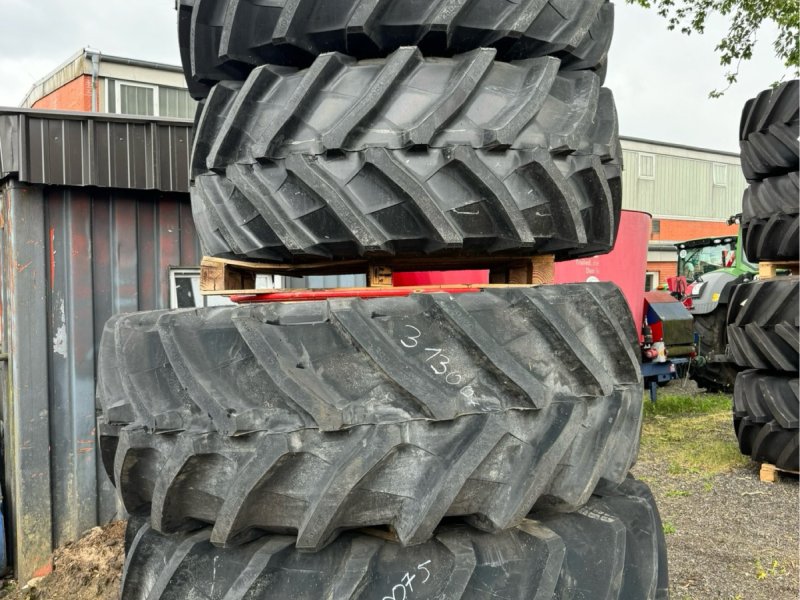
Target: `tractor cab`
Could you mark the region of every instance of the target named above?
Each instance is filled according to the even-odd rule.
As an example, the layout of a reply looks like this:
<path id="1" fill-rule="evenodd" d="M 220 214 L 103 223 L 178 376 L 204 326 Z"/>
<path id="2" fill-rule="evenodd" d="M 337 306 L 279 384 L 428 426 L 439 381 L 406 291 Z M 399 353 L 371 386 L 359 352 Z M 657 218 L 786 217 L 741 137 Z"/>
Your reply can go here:
<path id="1" fill-rule="evenodd" d="M 744 255 L 743 250 L 739 250 L 738 238 L 734 236 L 724 236 L 726 237 L 706 238 L 683 242 L 676 245 L 678 252 L 678 277 L 685 277 L 688 282 L 694 281 L 709 273 L 722 269 L 727 269 L 751 271 L 756 270 L 755 266 L 750 263 Z"/>

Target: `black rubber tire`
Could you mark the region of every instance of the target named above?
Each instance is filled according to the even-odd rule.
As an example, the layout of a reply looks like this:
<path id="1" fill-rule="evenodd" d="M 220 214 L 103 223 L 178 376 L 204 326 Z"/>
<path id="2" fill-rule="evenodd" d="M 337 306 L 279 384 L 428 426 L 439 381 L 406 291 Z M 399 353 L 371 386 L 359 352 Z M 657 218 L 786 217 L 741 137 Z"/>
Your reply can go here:
<path id="1" fill-rule="evenodd" d="M 703 315 L 694 315 L 694 327 L 699 336 L 698 351 L 698 356 L 706 356 L 713 355 L 722 356 L 726 355 L 727 345 L 727 306 L 719 306 L 713 312 Z M 729 393 L 733 391 L 736 377 L 740 370 L 733 362 L 708 362 L 702 368 L 692 364 L 690 371 L 690 377 L 709 392 L 720 392 Z"/>
<path id="2" fill-rule="evenodd" d="M 562 59 L 565 70 L 593 69 L 604 73 L 614 25 L 614 6 L 606 0 L 584 0 L 558 3 L 533 0 L 510 3 L 503 0 L 474 0 L 470 2 L 442 0 L 280 0 L 266 3 L 253 0 L 181 0 L 179 11 L 179 33 L 182 62 L 191 93 L 197 99 L 205 97 L 211 86 L 222 80 L 233 79 L 243 80 L 254 67 L 267 64 L 305 68 L 319 55 L 328 52 L 341 52 L 360 59 L 383 58 L 401 46 L 419 46 L 426 55 L 445 57 L 485 47 L 496 48 L 500 60 L 515 60 L 552 55 Z"/>
<path id="3" fill-rule="evenodd" d="M 602 87 L 599 77 L 590 71 L 563 72 L 561 60 L 551 57 L 506 63 L 496 61 L 496 51 L 484 48 L 450 58 L 425 58 L 417 47 L 403 47 L 381 60 L 356 61 L 348 56 L 334 53 L 322 55 L 306 70 L 267 65 L 254 70 L 245 82 L 225 81 L 214 87 L 199 121 L 193 162 L 195 175 L 211 170 L 222 171 L 231 164 L 252 163 L 254 159 L 279 159 L 294 154 L 319 155 L 334 151 L 358 151 L 370 148 L 404 149 L 413 146 L 448 148 L 456 146 L 521 150 L 543 148 L 559 154 L 574 152 L 597 155 L 604 161 L 618 160 L 617 116 L 611 91 Z"/>
<path id="4" fill-rule="evenodd" d="M 746 180 L 757 181 L 795 171 L 800 167 L 799 159 L 798 138 L 800 134 L 800 80 L 792 80 L 773 89 L 765 90 L 755 98 L 748 101 L 743 111 L 740 126 L 740 142 L 742 167 Z"/>
<path id="5" fill-rule="evenodd" d="M 404 298 L 329 301 L 139 314 L 120 317 L 105 334 L 102 346 L 116 348 L 115 357 L 103 357 L 98 392 L 107 424 L 100 427 L 103 455 L 115 453 L 114 480 L 129 514 L 152 514 L 152 526 L 164 534 L 203 523 L 215 523 L 213 541 L 221 545 L 237 544 L 259 531 L 298 532 L 300 547 L 318 550 L 344 528 L 392 524 L 404 544 L 424 543 L 444 516 L 469 516 L 472 523 L 491 532 L 512 527 L 536 504 L 571 511 L 583 505 L 600 480 L 620 483 L 636 458 L 642 399 L 635 330 L 622 294 L 610 283 L 484 291 L 471 294 L 422 294 Z M 110 415 L 136 415 L 131 424 L 110 419 Z M 118 377 L 123 394 L 105 393 Z M 296 500 L 271 502 L 288 494 Z M 435 375 L 449 364 L 455 369 Z"/>
<path id="6" fill-rule="evenodd" d="M 798 397 L 798 387 L 799 383 L 797 374 L 783 375 L 763 371 L 749 370 L 740 373 L 737 379 L 734 397 L 734 428 L 736 432 L 741 452 L 759 462 L 768 462 L 782 469 L 794 471 L 800 470 L 800 431 L 800 401 Z"/>
<path id="7" fill-rule="evenodd" d="M 403 48 L 384 61 L 353 63 L 340 55 L 324 55 L 308 70 L 293 76 L 265 66 L 254 72 L 245 84 L 221 82 L 207 100 L 195 134 L 193 208 L 204 254 L 218 257 L 288 261 L 375 256 L 522 254 L 555 253 L 560 260 L 608 252 L 615 243 L 621 205 L 621 155 L 614 98 L 591 72 L 558 74 L 558 59 L 544 58 L 513 65 L 493 62 L 494 51 L 485 49 L 451 59 L 423 59 L 416 49 Z M 355 94 L 351 102 L 342 102 L 343 94 Z"/>
<path id="8" fill-rule="evenodd" d="M 164 537 L 146 526 L 138 531 L 132 551 L 127 557 L 120 600 L 176 600 L 201 596 L 208 600 L 260 600 L 269 598 L 357 600 L 370 598 L 474 600 L 496 597 L 518 600 L 537 598 L 579 598 L 633 600 L 668 599 L 666 548 L 659 514 L 648 487 L 630 479 L 611 494 L 593 498 L 579 513 L 537 515 L 534 520 L 524 520 L 516 529 L 494 536 L 455 523 L 442 526 L 431 541 L 412 549 L 362 532 L 347 533 L 319 553 L 297 552 L 292 537 L 271 535 L 237 548 L 221 550 L 209 543 L 210 530 Z"/>
<path id="9" fill-rule="evenodd" d="M 798 367 L 800 340 L 800 319 L 798 312 L 800 277 L 779 277 L 778 278 L 742 284 L 736 287 L 730 302 L 728 318 L 728 328 L 729 350 L 734 360 L 740 367 L 788 372 L 796 372 Z"/>
<path id="10" fill-rule="evenodd" d="M 746 254 L 750 261 L 785 260 L 797 260 L 800 256 L 800 202 L 800 174 L 796 171 L 785 175 L 771 178 L 752 184 L 745 192 L 743 203 L 742 225 L 742 237 Z"/>

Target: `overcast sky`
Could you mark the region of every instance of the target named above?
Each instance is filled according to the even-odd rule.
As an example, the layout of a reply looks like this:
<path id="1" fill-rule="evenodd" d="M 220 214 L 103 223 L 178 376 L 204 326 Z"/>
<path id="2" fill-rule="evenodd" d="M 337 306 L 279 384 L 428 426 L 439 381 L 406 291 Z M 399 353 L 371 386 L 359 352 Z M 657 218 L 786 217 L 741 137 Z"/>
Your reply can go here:
<path id="1" fill-rule="evenodd" d="M 773 31 L 762 31 L 755 58 L 742 66 L 739 83 L 721 100 L 708 99 L 710 90 L 724 87 L 724 72 L 713 49 L 726 30 L 723 20 L 714 21 L 704 36 L 687 36 L 666 30 L 665 23 L 654 11 L 628 5 L 618 0 L 616 7 L 616 28 L 606 85 L 613 90 L 617 101 L 623 135 L 731 151 L 738 151 L 737 135 L 739 116 L 745 101 L 784 75 L 782 65 L 772 54 L 771 43 Z M 0 40 L 0 106 L 18 106 L 32 84 L 72 56 L 83 47 L 90 46 L 107 54 L 175 64 L 179 64 L 174 0 L 0 0 L 3 30 Z"/>

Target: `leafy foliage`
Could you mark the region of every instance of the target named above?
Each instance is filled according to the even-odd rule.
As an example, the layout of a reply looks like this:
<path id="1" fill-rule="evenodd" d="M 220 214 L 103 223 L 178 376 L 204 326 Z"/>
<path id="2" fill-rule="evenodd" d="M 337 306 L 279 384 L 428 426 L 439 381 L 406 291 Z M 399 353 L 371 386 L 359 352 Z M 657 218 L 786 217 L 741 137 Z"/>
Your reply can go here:
<path id="1" fill-rule="evenodd" d="M 627 0 L 628 3 L 656 9 L 661 16 L 667 19 L 669 30 L 679 29 L 683 34 L 704 33 L 707 20 L 716 13 L 728 19 L 729 27 L 727 34 L 716 46 L 721 65 L 727 68 L 725 76 L 729 87 L 737 82 L 740 64 L 752 58 L 754 47 L 757 42 L 759 30 L 765 21 L 772 21 L 778 26 L 778 37 L 772 44 L 776 55 L 787 67 L 797 72 L 800 67 L 800 3 L 796 0 Z M 720 97 L 727 89 L 720 91 L 711 91 L 711 97 Z"/>

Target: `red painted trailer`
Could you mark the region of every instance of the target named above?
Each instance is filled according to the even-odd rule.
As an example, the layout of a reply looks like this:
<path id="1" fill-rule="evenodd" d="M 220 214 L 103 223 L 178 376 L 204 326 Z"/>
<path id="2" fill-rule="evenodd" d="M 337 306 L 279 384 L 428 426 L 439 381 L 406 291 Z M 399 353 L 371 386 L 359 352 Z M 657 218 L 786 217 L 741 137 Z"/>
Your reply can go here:
<path id="1" fill-rule="evenodd" d="M 555 269 L 555 283 L 560 284 L 599 281 L 610 281 L 620 287 L 631 309 L 635 323 L 642 324 L 644 316 L 645 285 L 648 245 L 650 234 L 652 217 L 647 213 L 635 211 L 622 211 L 619 232 L 615 247 L 609 254 L 565 262 L 557 263 Z"/>

